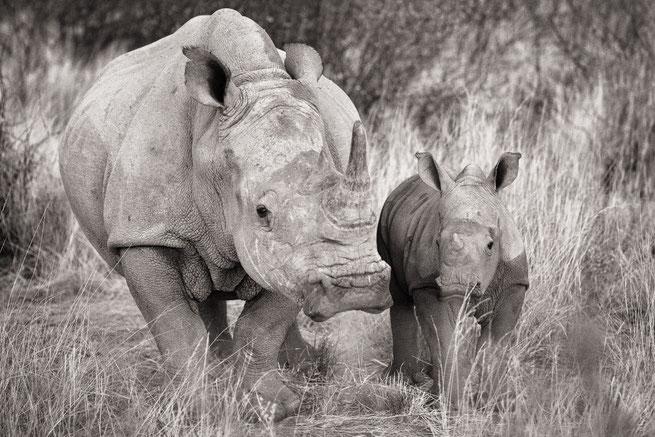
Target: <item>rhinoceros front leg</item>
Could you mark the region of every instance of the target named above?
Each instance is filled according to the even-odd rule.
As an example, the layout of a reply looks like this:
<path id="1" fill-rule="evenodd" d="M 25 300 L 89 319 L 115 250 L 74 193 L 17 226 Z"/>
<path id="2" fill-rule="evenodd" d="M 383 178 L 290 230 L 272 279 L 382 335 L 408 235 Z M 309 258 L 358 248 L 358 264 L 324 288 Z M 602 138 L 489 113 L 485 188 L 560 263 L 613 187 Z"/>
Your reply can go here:
<path id="1" fill-rule="evenodd" d="M 146 321 L 160 351 L 164 358 L 167 369 L 175 374 L 188 365 L 193 365 L 193 359 L 203 359 L 206 345 L 206 330 L 194 304 L 186 297 L 181 276 L 176 267 L 179 254 L 173 249 L 158 247 L 137 247 L 121 250 L 121 265 L 130 291 L 138 307 Z"/>
<path id="2" fill-rule="evenodd" d="M 502 398 L 512 397 L 510 388 L 504 384 L 508 362 L 507 349 L 510 344 L 510 334 L 515 327 L 521 312 L 526 290 L 525 286 L 520 285 L 506 290 L 503 295 L 503 299 L 498 304 L 489 318 L 483 326 L 476 350 L 485 354 L 485 358 L 478 360 L 478 365 L 486 365 L 478 372 L 480 380 L 477 397 L 481 403 L 485 403 L 489 400 L 490 396 Z"/>
<path id="3" fill-rule="evenodd" d="M 220 291 L 213 291 L 204 302 L 198 302 L 198 307 L 200 315 L 205 325 L 209 338 L 210 347 L 213 355 L 224 360 L 232 354 L 233 346 L 233 341 L 228 329 L 227 308 L 227 304 L 225 300 L 220 299 Z"/>
<path id="4" fill-rule="evenodd" d="M 316 353 L 316 349 L 303 339 L 299 329 L 297 320 L 292 324 L 287 333 L 285 339 L 278 356 L 278 362 L 281 368 L 287 366 L 296 368 L 302 372 L 307 373 L 311 370 Z"/>
<path id="5" fill-rule="evenodd" d="M 422 332 L 428 343 L 433 366 L 432 373 L 434 384 L 431 391 L 436 395 L 443 393 L 451 404 L 456 406 L 463 395 L 465 383 L 471 367 L 471 351 L 466 338 L 456 338 L 456 328 L 460 310 L 464 299 L 453 299 L 445 301 L 440 301 L 435 290 L 429 289 L 422 289 L 414 291 L 414 298 L 416 305 L 416 311 Z"/>
<path id="6" fill-rule="evenodd" d="M 483 327 L 477 346 L 478 353 L 483 348 L 494 345 L 494 346 L 507 345 L 510 339 L 509 335 L 515 327 L 521 312 L 525 296 L 526 290 L 526 286 L 516 286 L 503 292 L 503 298 L 497 305 L 488 321 Z"/>
<path id="7" fill-rule="evenodd" d="M 299 397 L 283 384 L 277 371 L 279 353 L 288 331 L 294 322 L 300 309 L 298 305 L 282 295 L 263 289 L 256 297 L 246 303 L 242 312 L 236 323 L 234 334 L 234 347 L 244 368 L 242 388 L 251 392 L 251 404 L 259 414 L 272 412 L 275 421 L 296 413 L 300 405 Z"/>
<path id="8" fill-rule="evenodd" d="M 393 357 L 392 362 L 386 372 L 390 375 L 398 375 L 413 383 L 425 383 L 425 378 L 421 378 L 422 374 L 418 359 L 418 324 L 413 306 L 400 306 L 394 305 L 390 310 L 390 320 L 392 333 L 393 353 Z"/>

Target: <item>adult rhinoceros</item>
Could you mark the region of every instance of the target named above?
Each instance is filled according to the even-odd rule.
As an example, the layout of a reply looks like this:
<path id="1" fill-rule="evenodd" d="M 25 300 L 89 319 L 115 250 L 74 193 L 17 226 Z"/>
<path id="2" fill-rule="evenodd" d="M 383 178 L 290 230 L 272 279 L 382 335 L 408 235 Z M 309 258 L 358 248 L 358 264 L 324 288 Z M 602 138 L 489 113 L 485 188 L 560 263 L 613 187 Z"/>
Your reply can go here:
<path id="1" fill-rule="evenodd" d="M 278 354 L 286 338 L 288 350 L 303 344 L 295 321 L 300 308 L 318 322 L 344 310 L 359 309 L 378 313 L 392 304 L 388 289 L 389 267 L 379 258 L 374 241 L 375 216 L 371 206 L 364 130 L 353 105 L 344 92 L 323 76 L 321 58 L 307 45 L 290 45 L 284 62 L 267 34 L 257 24 L 233 10 L 223 9 L 210 16 L 195 17 L 168 37 L 117 58 L 107 66 L 74 112 L 60 148 L 61 175 L 73 210 L 86 236 L 104 259 L 122 275 L 170 367 L 180 369 L 206 339 L 231 351 L 226 326 L 226 292 L 247 301 L 234 329 L 234 350 L 246 351 L 247 361 L 243 385 L 274 405 L 276 420 L 297 410 L 299 398 L 284 385 L 275 371 Z"/>
<path id="2" fill-rule="evenodd" d="M 476 164 L 469 165 L 454 179 L 435 162 L 429 153 L 418 153 L 419 171 L 396 188 L 387 199 L 381 213 L 378 231 L 378 247 L 382 257 L 392 268 L 390 288 L 394 303 L 390 313 L 393 342 L 393 361 L 389 370 L 403 374 L 416 382 L 420 382 L 417 336 L 419 323 L 429 346 L 432 364 L 433 392 L 444 391 L 455 404 L 461 396 L 470 364 L 466 348 L 457 349 L 453 336 L 460 311 L 468 313 L 462 306 L 467 301 L 482 328 L 476 350 L 506 342 L 518 319 L 529 283 L 527 260 L 520 232 L 497 194 L 517 177 L 520 153 L 504 153 L 490 174 L 486 176 Z"/>

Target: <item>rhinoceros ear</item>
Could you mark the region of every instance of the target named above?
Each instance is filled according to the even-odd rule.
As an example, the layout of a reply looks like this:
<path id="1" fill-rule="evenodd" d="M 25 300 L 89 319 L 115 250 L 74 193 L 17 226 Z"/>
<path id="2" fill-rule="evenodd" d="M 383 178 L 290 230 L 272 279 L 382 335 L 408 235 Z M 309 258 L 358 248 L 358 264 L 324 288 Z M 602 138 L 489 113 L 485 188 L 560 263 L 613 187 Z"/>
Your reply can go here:
<path id="1" fill-rule="evenodd" d="M 182 50 L 184 55 L 190 60 L 186 63 L 185 72 L 185 84 L 192 98 L 201 104 L 221 108 L 226 107 L 226 97 L 230 81 L 230 70 L 220 62 L 221 61 L 208 50 L 199 47 L 189 46 L 185 46 Z"/>
<path id="2" fill-rule="evenodd" d="M 312 82 L 317 82 L 322 74 L 323 68 L 322 60 L 317 52 L 311 47 L 304 44 L 288 44 L 284 46 L 286 52 L 285 68 L 291 77 L 298 80 L 306 80 Z"/>
<path id="3" fill-rule="evenodd" d="M 508 186 L 514 181 L 518 174 L 519 166 L 519 159 L 522 157 L 520 153 L 505 152 L 500 158 L 498 162 L 487 178 L 488 181 L 492 188 L 497 192 Z"/>
<path id="4" fill-rule="evenodd" d="M 437 190 L 443 192 L 445 191 L 454 184 L 452 179 L 448 173 L 440 168 L 435 162 L 431 154 L 432 153 L 419 152 L 415 155 L 418 160 L 418 172 L 419 176 L 424 183 Z"/>

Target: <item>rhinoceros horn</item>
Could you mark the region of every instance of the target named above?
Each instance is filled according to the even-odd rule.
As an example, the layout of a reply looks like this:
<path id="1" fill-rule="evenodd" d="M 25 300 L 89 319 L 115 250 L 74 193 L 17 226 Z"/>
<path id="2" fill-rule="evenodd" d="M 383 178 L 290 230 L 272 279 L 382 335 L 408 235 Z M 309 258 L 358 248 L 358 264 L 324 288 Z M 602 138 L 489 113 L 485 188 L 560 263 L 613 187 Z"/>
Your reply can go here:
<path id="1" fill-rule="evenodd" d="M 367 142 L 365 129 L 360 121 L 356 121 L 353 127 L 353 132 L 350 155 L 343 183 L 349 190 L 359 192 L 367 192 L 370 188 L 370 179 L 367 166 Z"/>
<path id="2" fill-rule="evenodd" d="M 360 121 L 356 121 L 353 128 L 350 156 L 345 174 L 338 184 L 326 192 L 323 202 L 323 207 L 326 214 L 331 221 L 340 227 L 352 228 L 372 225 L 375 221 L 375 216 L 371 208 L 370 179 L 367 166 L 367 156 L 366 149 L 367 145 L 365 129 Z"/>

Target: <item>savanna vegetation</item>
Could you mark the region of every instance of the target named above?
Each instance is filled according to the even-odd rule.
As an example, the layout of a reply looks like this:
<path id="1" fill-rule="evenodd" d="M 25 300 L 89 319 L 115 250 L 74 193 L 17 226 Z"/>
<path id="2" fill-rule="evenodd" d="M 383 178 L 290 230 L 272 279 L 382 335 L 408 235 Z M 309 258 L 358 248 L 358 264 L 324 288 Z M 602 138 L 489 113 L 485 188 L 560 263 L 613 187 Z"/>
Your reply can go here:
<path id="1" fill-rule="evenodd" d="M 620 436 L 655 435 L 655 137 L 655 5 L 649 0 L 488 0 L 476 1 L 426 0 L 280 1 L 104 1 L 63 0 L 58 2 L 2 0 L 0 23 L 0 405 L 0 435 L 303 435 Z M 486 406 L 445 408 L 419 388 L 379 378 L 392 353 L 387 315 L 345 313 L 319 325 L 302 318 L 302 333 L 320 349 L 309 377 L 290 368 L 282 373 L 303 400 L 300 414 L 275 425 L 268 420 L 253 425 L 238 419 L 244 407 L 236 389 L 239 376 L 227 363 L 206 366 L 209 377 L 168 384 L 161 371 L 160 357 L 123 280 L 99 260 L 72 218 L 58 176 L 56 147 L 75 102 L 107 62 L 119 54 L 170 33 L 190 17 L 230 6 L 261 23 L 279 47 L 288 42 L 306 42 L 317 48 L 325 63 L 325 72 L 347 91 L 364 117 L 369 132 L 372 179 L 378 207 L 397 184 L 415 171 L 414 152 L 424 149 L 455 170 L 472 161 L 488 170 L 503 151 L 522 152 L 519 177 L 502 195 L 524 235 L 530 266 L 531 285 L 511 350 L 502 358 L 510 364 L 505 382 Z M 471 392 L 482 379 L 476 372 L 468 380 Z M 490 357 L 481 357 L 483 370 L 495 367 Z M 508 408 L 495 409 L 500 399 L 512 399 Z M 231 304 L 231 315 L 238 314 L 240 304 Z"/>

